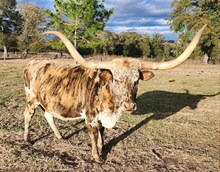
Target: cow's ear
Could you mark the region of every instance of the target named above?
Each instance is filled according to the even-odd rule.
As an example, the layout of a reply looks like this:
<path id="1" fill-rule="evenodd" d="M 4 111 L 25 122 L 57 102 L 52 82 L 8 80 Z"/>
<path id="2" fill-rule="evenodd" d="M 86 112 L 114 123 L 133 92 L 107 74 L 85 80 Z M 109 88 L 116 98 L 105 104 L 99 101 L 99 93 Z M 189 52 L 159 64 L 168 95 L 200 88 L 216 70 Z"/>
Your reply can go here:
<path id="1" fill-rule="evenodd" d="M 113 77 L 111 71 L 108 70 L 104 70 L 100 72 L 102 73 L 99 74 L 100 79 L 104 81 L 108 81 L 112 80 Z"/>
<path id="2" fill-rule="evenodd" d="M 140 71 L 140 79 L 145 81 L 150 79 L 154 77 L 154 76 L 153 72 L 149 71 Z"/>

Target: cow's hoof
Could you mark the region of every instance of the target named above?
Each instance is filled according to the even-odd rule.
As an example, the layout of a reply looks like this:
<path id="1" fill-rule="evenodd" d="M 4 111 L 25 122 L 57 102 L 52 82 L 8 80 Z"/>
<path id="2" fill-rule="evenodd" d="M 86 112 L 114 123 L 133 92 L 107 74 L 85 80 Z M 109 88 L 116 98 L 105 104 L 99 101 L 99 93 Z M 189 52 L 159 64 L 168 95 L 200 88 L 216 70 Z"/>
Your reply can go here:
<path id="1" fill-rule="evenodd" d="M 92 158 L 92 160 L 98 163 L 104 163 L 104 160 L 100 157 L 96 157 L 98 158 Z"/>
<path id="2" fill-rule="evenodd" d="M 60 140 L 64 138 L 61 136 L 56 136 L 56 138 Z"/>
<path id="3" fill-rule="evenodd" d="M 28 138 L 24 138 L 24 142 L 28 144 L 32 144 L 31 143 L 30 137 L 26 137 Z"/>

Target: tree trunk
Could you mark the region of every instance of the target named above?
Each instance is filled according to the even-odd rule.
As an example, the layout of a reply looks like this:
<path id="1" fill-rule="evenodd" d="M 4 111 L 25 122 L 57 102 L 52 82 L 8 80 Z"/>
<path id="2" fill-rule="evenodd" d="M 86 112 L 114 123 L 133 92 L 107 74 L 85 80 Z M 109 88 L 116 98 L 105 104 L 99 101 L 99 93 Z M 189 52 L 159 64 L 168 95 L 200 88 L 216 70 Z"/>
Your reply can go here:
<path id="1" fill-rule="evenodd" d="M 204 54 L 203 61 L 204 64 L 208 64 L 209 60 L 209 58 L 207 54 Z"/>
<path id="2" fill-rule="evenodd" d="M 75 27 L 75 33 L 74 31 L 75 37 L 74 42 L 74 46 L 77 50 L 77 31 Z"/>
<path id="3" fill-rule="evenodd" d="M 4 51 L 3 56 L 3 57 L 5 61 L 8 56 L 8 53 L 7 48 L 4 44 L 3 46 Z"/>
<path id="4" fill-rule="evenodd" d="M 77 23 L 78 25 L 77 21 L 77 17 L 75 20 L 75 25 L 74 38 L 74 46 L 77 50 Z"/>
<path id="5" fill-rule="evenodd" d="M 28 54 L 28 50 L 26 48 L 22 53 L 21 57 L 23 58 L 21 59 L 26 59 Z"/>

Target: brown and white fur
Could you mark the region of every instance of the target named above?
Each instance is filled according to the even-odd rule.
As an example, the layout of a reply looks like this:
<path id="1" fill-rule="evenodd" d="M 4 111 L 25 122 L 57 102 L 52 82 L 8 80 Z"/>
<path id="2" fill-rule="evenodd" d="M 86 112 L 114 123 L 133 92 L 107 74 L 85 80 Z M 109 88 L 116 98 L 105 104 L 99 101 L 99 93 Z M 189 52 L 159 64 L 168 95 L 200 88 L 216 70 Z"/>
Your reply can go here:
<path id="1" fill-rule="evenodd" d="M 90 69 L 80 66 L 62 65 L 48 61 L 31 61 L 24 71 L 25 90 L 28 103 L 24 113 L 25 119 L 25 127 L 24 138 L 27 142 L 29 139 L 28 135 L 30 122 L 36 108 L 39 104 L 44 109 L 45 113 L 44 115 L 50 126 L 58 139 L 63 138 L 54 123 L 53 117 L 63 120 L 69 120 L 84 119 L 92 142 L 92 155 L 96 161 L 100 161 L 100 158 L 97 147 L 101 150 L 103 143 L 103 127 L 108 128 L 112 128 L 120 117 L 123 111 L 132 111 L 136 109 L 136 100 L 137 88 L 139 79 L 147 80 L 154 76 L 150 71 L 141 71 L 138 66 L 139 66 L 138 61 L 133 61 L 131 62 L 123 60 L 116 60 L 112 65 L 112 70 Z"/>
<path id="2" fill-rule="evenodd" d="M 117 58 L 107 62 L 99 62 L 95 63 L 86 61 L 76 50 L 69 40 L 62 34 L 56 31 L 49 31 L 44 34 L 53 34 L 59 37 L 66 46 L 73 58 L 80 64 L 79 66 L 63 65 L 47 61 L 31 61 L 24 71 L 25 88 L 27 103 L 24 114 L 25 118 L 25 125 L 24 138 L 27 142 L 29 139 L 29 127 L 31 119 L 37 106 L 41 106 L 45 112 L 45 117 L 58 139 L 62 138 L 62 137 L 54 123 L 53 117 L 63 120 L 69 120 L 84 119 L 92 142 L 92 155 L 95 160 L 100 162 L 101 160 L 98 150 L 101 150 L 103 145 L 103 134 L 104 128 L 112 128 L 116 123 L 124 111 L 134 111 L 136 108 L 136 97 L 139 80 L 147 80 L 153 77 L 153 73 L 147 70 L 161 70 L 174 68 L 181 64 L 188 58 L 195 48 L 206 26 L 205 24 L 198 32 L 184 52 L 180 56 L 173 60 L 166 62 L 156 63 L 158 62 L 149 62 L 131 58 Z"/>

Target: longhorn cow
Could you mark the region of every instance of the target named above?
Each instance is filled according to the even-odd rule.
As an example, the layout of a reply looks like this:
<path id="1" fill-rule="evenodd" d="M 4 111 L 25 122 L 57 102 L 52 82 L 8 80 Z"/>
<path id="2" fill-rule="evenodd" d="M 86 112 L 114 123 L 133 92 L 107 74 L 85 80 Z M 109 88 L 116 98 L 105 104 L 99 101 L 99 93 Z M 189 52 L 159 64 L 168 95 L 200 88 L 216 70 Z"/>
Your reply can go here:
<path id="1" fill-rule="evenodd" d="M 50 126 L 58 139 L 63 138 L 54 123 L 53 117 L 63 120 L 68 120 L 85 119 L 85 123 L 92 143 L 92 156 L 96 162 L 101 162 L 102 160 L 99 154 L 103 146 L 103 136 L 104 128 L 112 128 L 116 123 L 124 111 L 134 111 L 136 108 L 136 98 L 139 80 L 148 80 L 154 76 L 152 72 L 147 70 L 161 70 L 174 68 L 181 64 L 188 58 L 195 48 L 201 36 L 203 31 L 206 26 L 203 26 L 198 32 L 184 52 L 180 56 L 173 60 L 166 62 L 149 62 L 131 58 L 116 58 L 111 61 L 101 62 L 96 62 L 86 61 L 77 51 L 69 40 L 62 34 L 56 31 L 48 31 L 43 34 L 52 34 L 58 36 L 66 46 L 72 56 L 80 65 L 76 66 L 68 65 L 63 65 L 48 61 L 31 61 L 28 66 L 24 69 L 24 79 L 27 104 L 24 113 L 25 122 L 24 139 L 25 141 L 29 141 L 29 127 L 31 119 L 37 106 L 41 106 L 45 112 L 44 115 Z"/>

